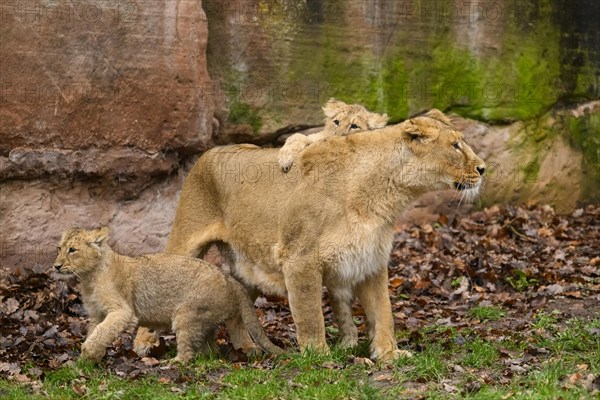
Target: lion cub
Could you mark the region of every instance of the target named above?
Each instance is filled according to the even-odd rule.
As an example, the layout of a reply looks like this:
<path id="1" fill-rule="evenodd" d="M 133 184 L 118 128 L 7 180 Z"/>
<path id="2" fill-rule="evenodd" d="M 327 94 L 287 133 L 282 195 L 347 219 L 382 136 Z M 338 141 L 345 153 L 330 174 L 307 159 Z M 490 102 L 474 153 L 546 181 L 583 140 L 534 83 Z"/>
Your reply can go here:
<path id="1" fill-rule="evenodd" d="M 285 173 L 289 171 L 295 159 L 302 150 L 311 144 L 324 139 L 330 136 L 345 136 L 353 133 L 386 127 L 389 117 L 385 114 L 380 114 L 369 112 L 364 106 L 356 104 L 349 105 L 332 97 L 322 108 L 326 117 L 324 130 L 318 133 L 308 136 L 298 133 L 287 138 L 286 142 L 279 152 L 278 157 L 278 161 L 280 166 Z"/>
<path id="2" fill-rule="evenodd" d="M 216 267 L 202 260 L 182 256 L 163 254 L 154 254 L 137 257 L 128 257 L 114 252 L 107 244 L 108 228 L 89 230 L 73 228 L 63 233 L 54 267 L 63 278 L 75 276 L 80 279 L 83 302 L 91 317 L 87 337 L 82 346 L 81 357 L 95 361 L 101 360 L 106 350 L 123 330 L 131 326 L 140 325 L 153 329 L 172 329 L 176 332 L 177 354 L 175 361 L 188 362 L 196 351 L 210 339 L 218 324 L 224 323 L 229 327 L 237 327 L 242 322 L 259 346 L 270 353 L 281 353 L 281 349 L 268 340 L 264 332 L 245 289 L 234 278 L 227 276 Z"/>

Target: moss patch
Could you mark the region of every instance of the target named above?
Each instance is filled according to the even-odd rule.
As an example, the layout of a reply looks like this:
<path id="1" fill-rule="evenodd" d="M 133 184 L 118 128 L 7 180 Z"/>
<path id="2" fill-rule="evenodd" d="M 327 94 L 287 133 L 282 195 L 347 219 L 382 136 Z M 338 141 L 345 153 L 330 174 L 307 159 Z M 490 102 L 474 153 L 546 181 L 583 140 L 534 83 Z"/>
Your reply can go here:
<path id="1" fill-rule="evenodd" d="M 567 122 L 570 132 L 570 143 L 576 148 L 581 150 L 583 155 L 582 166 L 582 172 L 585 177 L 582 187 L 582 196 L 583 200 L 596 201 L 600 198 L 600 112 L 596 112 L 592 114 L 586 113 L 582 118 L 568 117 Z"/>

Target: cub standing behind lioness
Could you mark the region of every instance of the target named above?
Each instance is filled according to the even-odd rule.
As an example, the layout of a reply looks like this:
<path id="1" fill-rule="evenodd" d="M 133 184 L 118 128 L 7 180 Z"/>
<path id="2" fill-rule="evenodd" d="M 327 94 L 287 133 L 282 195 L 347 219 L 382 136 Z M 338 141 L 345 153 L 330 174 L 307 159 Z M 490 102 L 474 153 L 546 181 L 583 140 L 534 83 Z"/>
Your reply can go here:
<path id="1" fill-rule="evenodd" d="M 363 106 L 357 104 L 349 105 L 341 101 L 331 98 L 322 108 L 326 117 L 324 130 L 318 133 L 308 136 L 298 133 L 289 137 L 284 145 L 279 151 L 278 158 L 278 162 L 283 171 L 288 172 L 300 152 L 311 144 L 331 136 L 344 136 L 363 131 L 372 130 L 385 127 L 388 121 L 389 116 L 370 112 Z"/>
<path id="2" fill-rule="evenodd" d="M 194 351 L 211 339 L 217 324 L 224 323 L 238 327 L 241 319 L 253 338 L 266 352 L 277 353 L 283 351 L 268 340 L 264 332 L 246 292 L 240 283 L 205 261 L 176 255 L 154 254 L 137 257 L 127 257 L 112 251 L 106 241 L 109 232 L 108 228 L 89 230 L 74 228 L 64 232 L 54 266 L 62 277 L 77 276 L 81 281 L 81 292 L 84 305 L 90 314 L 90 322 L 86 339 L 82 346 L 81 357 L 95 361 L 101 360 L 106 350 L 124 329 L 138 324 L 153 329 L 174 329 L 178 346 L 175 361 L 187 362 L 192 358 Z M 237 348 L 234 330 L 230 330 L 232 341 Z"/>

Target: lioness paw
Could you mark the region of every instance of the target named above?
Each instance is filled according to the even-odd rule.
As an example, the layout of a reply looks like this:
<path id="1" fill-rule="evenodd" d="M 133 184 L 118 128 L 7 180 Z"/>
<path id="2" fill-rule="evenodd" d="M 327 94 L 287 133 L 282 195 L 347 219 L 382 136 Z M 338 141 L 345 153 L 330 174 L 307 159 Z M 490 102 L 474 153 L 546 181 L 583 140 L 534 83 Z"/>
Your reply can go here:
<path id="1" fill-rule="evenodd" d="M 413 354 L 409 351 L 405 350 L 395 349 L 396 350 L 390 351 L 382 355 L 380 355 L 372 354 L 372 358 L 384 363 L 389 363 L 400 358 L 412 358 Z"/>

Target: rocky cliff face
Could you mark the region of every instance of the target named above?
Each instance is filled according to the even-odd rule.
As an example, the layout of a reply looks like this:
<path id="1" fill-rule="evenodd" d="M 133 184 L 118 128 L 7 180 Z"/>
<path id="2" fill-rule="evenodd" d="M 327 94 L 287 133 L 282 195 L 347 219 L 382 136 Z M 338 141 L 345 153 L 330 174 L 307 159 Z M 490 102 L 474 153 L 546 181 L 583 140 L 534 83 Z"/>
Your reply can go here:
<path id="1" fill-rule="evenodd" d="M 418 111 L 436 107 L 453 114 L 468 139 L 491 167 L 485 195 L 475 208 L 498 202 L 538 201 L 553 204 L 558 211 L 568 212 L 580 203 L 600 200 L 600 108 L 599 104 L 600 34 L 596 18 L 600 4 L 594 0 L 481 1 L 432 1 L 345 0 L 317 1 L 209 0 L 68 2 L 60 1 L 2 2 L 0 32 L 0 261 L 6 265 L 53 261 L 55 245 L 62 230 L 70 226 L 109 225 L 124 251 L 136 254 L 162 250 L 168 234 L 182 181 L 195 156 L 215 144 L 242 142 L 269 144 L 284 133 L 316 126 L 322 122 L 321 104 L 331 96 L 363 104 L 377 112 L 387 112 L 395 123 Z M 404 219 L 436 219 L 438 211 L 457 213 L 458 201 L 454 192 L 437 192 L 420 199 Z"/>
<path id="2" fill-rule="evenodd" d="M 206 68 L 207 21 L 200 0 L 155 2 L 133 0 L 92 2 L 44 1 L 2 3 L 0 32 L 1 85 L 0 133 L 1 223 L 0 242 L 3 263 L 11 263 L 28 253 L 46 262 L 54 256 L 52 247 L 63 229 L 72 225 L 111 224 L 117 236 L 137 244 L 137 252 L 161 250 L 172 217 L 178 180 L 177 174 L 182 158 L 202 151 L 210 147 L 213 130 L 213 96 L 206 90 L 212 86 Z"/>
<path id="3" fill-rule="evenodd" d="M 214 0 L 204 0 L 210 32 L 208 47 L 209 69 L 218 94 L 217 115 L 226 124 L 221 138 L 236 140 L 244 130 L 244 139 L 258 142 L 275 130 L 321 123 L 320 105 L 331 96 L 362 104 L 375 111 L 389 113 L 392 123 L 433 107 L 479 122 L 482 148 L 488 161 L 494 163 L 495 183 L 488 191 L 489 202 L 533 199 L 549 202 L 566 211 L 579 202 L 599 201 L 600 179 L 600 111 L 594 102 L 600 99 L 600 29 L 595 16 L 600 15 L 600 3 L 592 0 L 483 1 L 479 2 L 422 0 L 392 1 L 384 0 L 286 1 L 246 0 L 230 3 Z"/>

